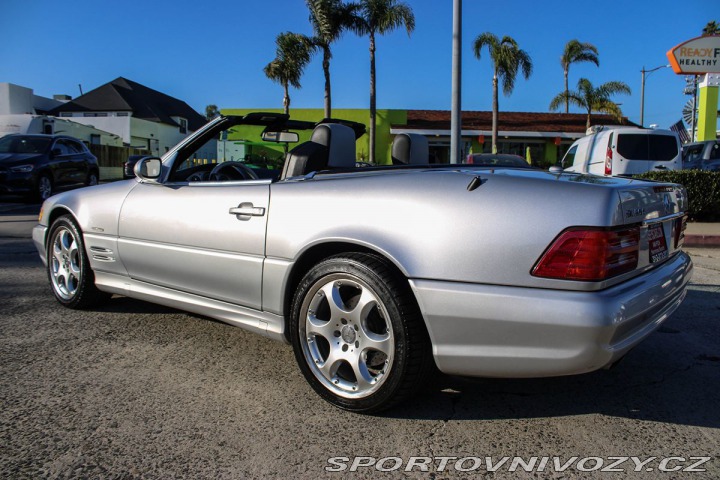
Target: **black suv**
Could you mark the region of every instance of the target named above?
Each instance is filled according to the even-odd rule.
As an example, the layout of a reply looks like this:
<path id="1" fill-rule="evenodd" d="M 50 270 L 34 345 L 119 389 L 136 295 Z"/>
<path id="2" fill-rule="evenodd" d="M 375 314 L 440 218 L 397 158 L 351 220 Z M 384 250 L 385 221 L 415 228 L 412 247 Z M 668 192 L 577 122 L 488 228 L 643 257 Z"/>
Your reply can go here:
<path id="1" fill-rule="evenodd" d="M 0 138 L 0 193 L 27 195 L 41 201 L 47 199 L 59 188 L 97 184 L 99 179 L 99 170 L 97 160 L 82 142 L 72 137 L 55 135 L 25 134 L 12 134 Z"/>

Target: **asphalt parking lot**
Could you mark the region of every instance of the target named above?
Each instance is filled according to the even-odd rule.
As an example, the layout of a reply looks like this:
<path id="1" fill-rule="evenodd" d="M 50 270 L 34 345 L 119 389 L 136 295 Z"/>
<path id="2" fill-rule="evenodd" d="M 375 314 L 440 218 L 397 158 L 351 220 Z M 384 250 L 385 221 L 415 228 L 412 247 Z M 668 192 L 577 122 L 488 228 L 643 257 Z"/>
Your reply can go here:
<path id="1" fill-rule="evenodd" d="M 311 391 L 296 367 L 290 347 L 202 317 L 117 296 L 99 310 L 78 312 L 60 308 L 50 292 L 46 275 L 28 236 L 39 207 L 0 199 L 0 478 L 453 478 L 720 478 L 720 249 L 689 249 L 695 263 L 694 279 L 684 304 L 660 330 L 630 353 L 615 369 L 580 376 L 549 379 L 511 380 L 444 378 L 424 396 L 380 416 L 361 416 L 332 408 Z M 579 463 L 561 473 L 548 468 L 543 473 L 488 469 L 486 456 L 496 461 L 513 456 L 558 458 L 562 463 L 575 457 L 599 457 L 605 467 L 588 471 L 598 460 Z M 402 471 L 411 457 L 431 457 L 430 471 Z M 378 459 L 398 456 L 405 464 L 385 474 L 374 467 L 391 468 L 395 461 L 375 462 L 355 457 Z M 698 468 L 705 472 L 686 472 L 691 457 L 712 457 Z M 607 469 L 611 457 L 631 459 L 619 463 L 620 472 Z M 476 456 L 483 460 L 479 468 L 464 472 Z M 674 457 L 664 468 L 681 468 L 662 473 L 660 459 Z M 354 459 L 359 464 L 356 473 L 347 472 Z M 441 456 L 470 461 L 447 460 L 441 470 Z"/>

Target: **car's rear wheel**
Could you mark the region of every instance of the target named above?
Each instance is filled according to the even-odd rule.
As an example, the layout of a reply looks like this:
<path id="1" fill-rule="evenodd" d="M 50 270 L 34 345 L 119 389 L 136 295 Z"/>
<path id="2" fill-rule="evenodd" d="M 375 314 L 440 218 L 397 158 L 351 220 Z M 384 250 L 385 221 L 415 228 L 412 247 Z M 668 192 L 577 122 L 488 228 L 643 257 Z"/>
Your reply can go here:
<path id="1" fill-rule="evenodd" d="M 300 283 L 292 305 L 291 328 L 294 351 L 301 370 L 312 387 L 325 399 L 336 406 L 353 411 L 369 413 L 386 409 L 404 400 L 419 388 L 432 363 L 429 340 L 416 302 L 406 281 L 398 276 L 382 259 L 373 255 L 356 253 L 333 256 L 319 263 L 307 273 Z"/>
<path id="2" fill-rule="evenodd" d="M 59 302 L 68 308 L 79 309 L 91 307 L 109 298 L 110 295 L 97 289 L 93 272 L 90 266 L 85 249 L 81 232 L 71 216 L 65 215 L 55 220 L 50 229 L 47 246 L 47 271 L 54 295 Z"/>
<path id="3" fill-rule="evenodd" d="M 49 197 L 53 195 L 53 182 L 51 177 L 47 174 L 41 174 L 38 179 L 35 193 L 35 197 L 42 202 L 49 198 Z"/>

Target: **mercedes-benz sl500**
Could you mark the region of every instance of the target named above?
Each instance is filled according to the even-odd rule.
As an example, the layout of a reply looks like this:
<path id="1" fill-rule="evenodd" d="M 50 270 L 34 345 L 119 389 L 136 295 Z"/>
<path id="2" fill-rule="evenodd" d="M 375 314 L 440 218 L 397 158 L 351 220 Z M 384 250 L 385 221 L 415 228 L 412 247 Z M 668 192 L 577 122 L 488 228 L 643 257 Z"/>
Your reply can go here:
<path id="1" fill-rule="evenodd" d="M 136 178 L 60 194 L 46 200 L 32 236 L 46 267 L 54 296 L 67 308 L 88 308 L 117 294 L 175 307 L 217 319 L 292 345 L 301 372 L 316 391 L 335 406 L 367 413 L 387 408 L 412 395 L 436 368 L 447 374 L 494 377 L 538 377 L 579 374 L 612 365 L 665 321 L 683 300 L 694 267 L 682 247 L 688 201 L 682 185 L 527 168 L 429 164 L 427 138 L 411 134 L 397 134 L 392 147 L 393 165 L 356 167 L 356 139 L 365 132 L 361 125 L 329 119 L 316 125 L 290 120 L 286 115 L 259 113 L 216 119 L 159 158 L 144 158 L 135 165 Z M 310 138 L 288 150 L 282 168 L 253 164 L 223 132 L 257 128 L 266 142 L 297 142 L 300 134 Z"/>

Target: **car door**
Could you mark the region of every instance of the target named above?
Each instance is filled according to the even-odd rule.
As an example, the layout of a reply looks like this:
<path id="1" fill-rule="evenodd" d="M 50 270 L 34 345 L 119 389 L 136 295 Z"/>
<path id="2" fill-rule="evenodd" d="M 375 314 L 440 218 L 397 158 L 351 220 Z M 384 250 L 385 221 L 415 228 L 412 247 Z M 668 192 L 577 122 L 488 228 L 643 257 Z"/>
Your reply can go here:
<path id="1" fill-rule="evenodd" d="M 134 187 L 123 204 L 119 220 L 118 250 L 130 277 L 136 280 L 188 293 L 257 309 L 261 308 L 262 271 L 265 252 L 265 237 L 270 187 L 270 180 L 248 180 L 250 181 L 141 183 Z"/>
<path id="2" fill-rule="evenodd" d="M 65 185 L 71 182 L 71 173 L 73 169 L 73 157 L 72 153 L 64 139 L 56 139 L 51 149 L 49 164 L 52 172 L 54 183 L 57 185 Z"/>
<path id="3" fill-rule="evenodd" d="M 86 182 L 88 171 L 88 161 L 85 147 L 80 143 L 70 139 L 66 139 L 65 142 L 71 152 L 72 160 L 72 165 L 68 175 L 69 182 L 76 184 Z"/>

